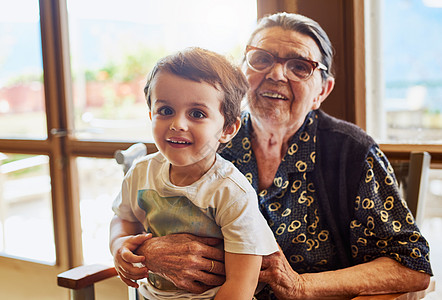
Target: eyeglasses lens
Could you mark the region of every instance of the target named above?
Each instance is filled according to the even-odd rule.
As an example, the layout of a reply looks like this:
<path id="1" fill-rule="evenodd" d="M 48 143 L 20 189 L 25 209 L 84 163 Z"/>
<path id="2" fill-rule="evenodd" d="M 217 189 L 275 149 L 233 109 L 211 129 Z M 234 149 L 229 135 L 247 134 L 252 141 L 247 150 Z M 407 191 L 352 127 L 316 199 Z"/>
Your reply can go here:
<path id="1" fill-rule="evenodd" d="M 291 73 L 296 77 L 300 79 L 305 79 L 309 77 L 312 73 L 313 69 L 311 65 L 308 63 L 304 61 L 297 59 L 291 59 L 293 60 L 288 60 L 286 63 L 286 70 L 288 77 L 291 77 Z"/>
<path id="2" fill-rule="evenodd" d="M 268 53 L 264 51 L 254 50 L 247 52 L 247 61 L 250 66 L 254 69 L 258 71 L 264 71 L 272 66 L 274 62 L 274 58 Z"/>
<path id="3" fill-rule="evenodd" d="M 290 59 L 285 62 L 284 66 L 286 75 L 288 79 L 293 80 L 303 80 L 307 78 L 311 75 L 313 71 L 313 67 L 309 63 L 299 59 Z M 248 65 L 254 70 L 259 72 L 263 72 L 268 71 L 272 67 L 275 62 L 275 58 L 270 54 L 264 51 L 256 50 L 252 50 L 247 53 L 246 57 Z"/>

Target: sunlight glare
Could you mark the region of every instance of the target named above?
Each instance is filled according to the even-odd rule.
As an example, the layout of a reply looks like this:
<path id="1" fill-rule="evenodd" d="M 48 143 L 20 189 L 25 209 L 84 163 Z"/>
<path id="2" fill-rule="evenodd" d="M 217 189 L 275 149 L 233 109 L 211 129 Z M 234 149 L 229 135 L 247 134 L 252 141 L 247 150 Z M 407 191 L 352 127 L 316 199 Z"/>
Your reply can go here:
<path id="1" fill-rule="evenodd" d="M 6 3 L 2 5 L 2 9 L 0 9 L 0 23 L 33 23 L 39 21 L 39 8 L 37 0 L 15 0 L 13 1 L 2 1 Z"/>

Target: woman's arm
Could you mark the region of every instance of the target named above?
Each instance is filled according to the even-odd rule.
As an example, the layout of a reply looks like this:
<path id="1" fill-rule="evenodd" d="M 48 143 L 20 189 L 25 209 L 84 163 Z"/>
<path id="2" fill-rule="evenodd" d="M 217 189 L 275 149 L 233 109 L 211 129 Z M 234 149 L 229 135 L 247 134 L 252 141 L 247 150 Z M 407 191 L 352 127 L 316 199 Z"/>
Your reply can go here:
<path id="1" fill-rule="evenodd" d="M 239 300 L 241 299 L 248 300 L 252 299 L 258 283 L 258 278 L 262 260 L 262 256 L 243 254 L 237 254 L 226 252 L 225 255 L 226 281 L 219 290 L 216 295 L 215 300 L 220 300 L 224 299 L 228 300 L 232 299 Z"/>
<path id="2" fill-rule="evenodd" d="M 162 276 L 172 282 L 179 288 L 194 293 L 201 293 L 213 287 L 223 284 L 225 280 L 224 259 L 224 251 L 214 247 L 223 241 L 215 238 L 205 238 L 183 233 L 181 234 L 172 234 L 162 237 L 155 237 L 145 241 L 138 249 L 136 253 L 145 257 L 145 265 L 149 270 Z M 212 270 L 212 261 L 214 261 L 214 266 Z M 212 273 L 207 273 L 210 269 Z"/>
<path id="3" fill-rule="evenodd" d="M 308 273 L 300 275 L 293 271 L 283 253 L 279 252 L 264 258 L 259 280 L 268 283 L 271 287 L 278 299 L 284 300 L 293 299 L 340 299 L 343 297 L 351 297 L 362 295 L 392 293 L 423 290 L 428 286 L 430 279 L 430 275 L 409 269 L 392 259 L 385 257 L 378 258 L 370 262 L 343 269 L 318 273 Z"/>

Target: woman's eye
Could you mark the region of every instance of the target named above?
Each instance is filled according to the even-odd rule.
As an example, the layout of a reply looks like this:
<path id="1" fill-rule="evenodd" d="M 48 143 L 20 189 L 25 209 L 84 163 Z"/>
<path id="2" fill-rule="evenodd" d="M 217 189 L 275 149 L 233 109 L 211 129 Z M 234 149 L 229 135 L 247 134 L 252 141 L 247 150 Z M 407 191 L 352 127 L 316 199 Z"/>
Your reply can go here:
<path id="1" fill-rule="evenodd" d="M 259 68 L 264 68 L 269 66 L 272 65 L 273 61 L 273 59 L 269 54 L 265 53 L 260 53 L 256 52 L 251 58 L 251 59 L 250 63 L 255 67 L 261 69 Z"/>
<path id="2" fill-rule="evenodd" d="M 172 115 L 173 113 L 173 112 L 172 108 L 165 106 L 167 107 L 162 107 L 158 109 L 157 113 L 163 116 L 165 116 Z"/>
<path id="3" fill-rule="evenodd" d="M 193 118 L 200 119 L 207 117 L 206 116 L 203 112 L 198 110 L 195 110 L 190 112 L 190 116 Z"/>

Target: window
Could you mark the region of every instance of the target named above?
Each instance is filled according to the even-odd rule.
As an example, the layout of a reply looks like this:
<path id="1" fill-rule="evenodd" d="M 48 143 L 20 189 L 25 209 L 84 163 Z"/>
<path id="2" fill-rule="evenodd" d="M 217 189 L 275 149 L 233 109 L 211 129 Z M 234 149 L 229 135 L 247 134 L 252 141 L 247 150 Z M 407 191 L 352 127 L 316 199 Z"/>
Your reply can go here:
<path id="1" fill-rule="evenodd" d="M 12 138 L 32 138 L 41 139 L 46 137 L 45 107 L 44 103 L 43 70 L 41 50 L 38 0 L 18 0 L 2 6 L 0 10 L 0 136 Z"/>
<path id="2" fill-rule="evenodd" d="M 72 78 L 73 104 L 72 117 L 74 121 L 73 136 L 77 140 L 128 141 L 152 141 L 148 109 L 144 98 L 143 89 L 147 75 L 158 59 L 175 51 L 192 46 L 203 47 L 229 56 L 235 61 L 239 62 L 249 35 L 256 21 L 256 2 L 231 0 L 219 2 L 200 0 L 183 1 L 177 0 L 158 1 L 134 0 L 124 2 L 120 1 L 96 0 L 92 2 L 87 0 L 67 0 Z M 119 190 L 122 178 L 122 169 L 113 160 L 79 157 L 76 161 L 78 172 L 83 257 L 86 262 L 94 263 L 110 257 L 108 246 L 108 232 L 109 222 L 112 216 L 111 204 Z M 95 214 L 96 210 L 102 211 L 99 215 Z"/>
<path id="3" fill-rule="evenodd" d="M 20 0 L 2 6 L 0 10 L 0 138 L 28 139 L 41 140 L 47 137 L 45 104 L 43 80 L 43 71 L 40 28 L 39 3 L 35 0 Z M 35 155 L 0 152 L 0 252 L 4 255 L 12 255 L 25 259 L 39 261 L 50 264 L 54 264 L 56 260 L 55 254 L 54 233 L 52 212 L 51 183 L 49 165 L 49 157 L 45 155 Z M 26 238 L 18 238 L 25 234 Z M 33 248 L 26 246 L 33 244 Z"/>
<path id="4" fill-rule="evenodd" d="M 79 264 L 109 261 L 108 238 L 109 221 L 113 214 L 111 204 L 119 190 L 123 174 L 122 169 L 113 158 L 114 150 L 126 148 L 136 141 L 149 143 L 151 140 L 148 115 L 143 93 L 144 82 L 147 74 L 158 59 L 170 53 L 188 46 L 198 46 L 231 56 L 234 61 L 241 57 L 248 37 L 256 21 L 257 13 L 256 0 L 239 1 L 173 0 L 130 0 L 126 1 L 108 0 L 64 0 L 57 1 L 17 0 L 16 2 L 0 1 L 0 265 L 0 276 L 10 279 L 2 290 L 2 296 L 12 298 L 34 298 L 36 293 L 46 299 L 66 299 L 67 292 L 55 286 L 54 275 Z M 116 295 L 126 288 L 117 280 L 106 284 L 106 293 Z M 29 274 L 37 274 L 23 289 L 22 282 Z M 154 151 L 155 147 L 148 143 L 148 151 Z"/>
<path id="5" fill-rule="evenodd" d="M 0 154 L 0 212 L 0 225 L 1 229 L 0 236 L 0 251 L 7 255 L 12 255 L 48 263 L 55 263 L 55 248 L 53 230 L 51 195 L 51 185 L 49 173 L 49 160 L 47 156 L 40 155 Z"/>
<path id="6" fill-rule="evenodd" d="M 380 1 L 367 1 L 367 22 L 366 27 L 368 46 L 367 60 L 368 82 L 368 114 L 367 131 L 381 143 L 432 144 L 442 144 L 442 60 L 440 56 L 442 49 L 442 41 L 439 36 L 442 29 L 442 1 L 436 0 L 388 0 Z"/>
<path id="7" fill-rule="evenodd" d="M 82 236 L 83 256 L 85 264 L 92 264 L 106 261 L 111 259 L 109 248 L 109 224 L 114 214 L 112 210 L 112 203 L 115 197 L 118 193 L 123 179 L 123 170 L 121 166 L 116 164 L 114 159 L 107 159 L 80 157 L 76 159 L 78 170 L 78 175 L 80 198 L 80 211 L 82 230 Z"/>
<path id="8" fill-rule="evenodd" d="M 442 0 L 371 0 L 365 2 L 366 39 L 367 105 L 367 131 L 381 143 L 381 148 L 399 153 L 398 149 L 408 152 L 416 149 L 433 153 L 433 164 L 429 174 L 425 199 L 424 220 L 421 230 L 431 246 L 430 258 L 437 282 L 441 280 L 442 252 L 442 239 L 440 233 L 442 222 L 442 171 L 440 167 L 440 154 L 442 150 L 442 71 L 442 41 L 439 36 L 442 29 Z"/>
<path id="9" fill-rule="evenodd" d="M 237 60 L 242 54 L 244 46 L 252 27 L 256 21 L 256 1 L 215 1 L 193 0 L 188 1 L 172 0 L 158 1 L 148 0 L 113 1 L 101 0 L 70 0 L 68 4 L 69 31 L 72 68 L 74 106 L 75 136 L 80 139 L 92 139 L 145 141 L 152 140 L 148 118 L 148 109 L 144 98 L 143 89 L 147 75 L 158 59 L 175 51 L 191 46 L 198 46 L 226 54 Z"/>

